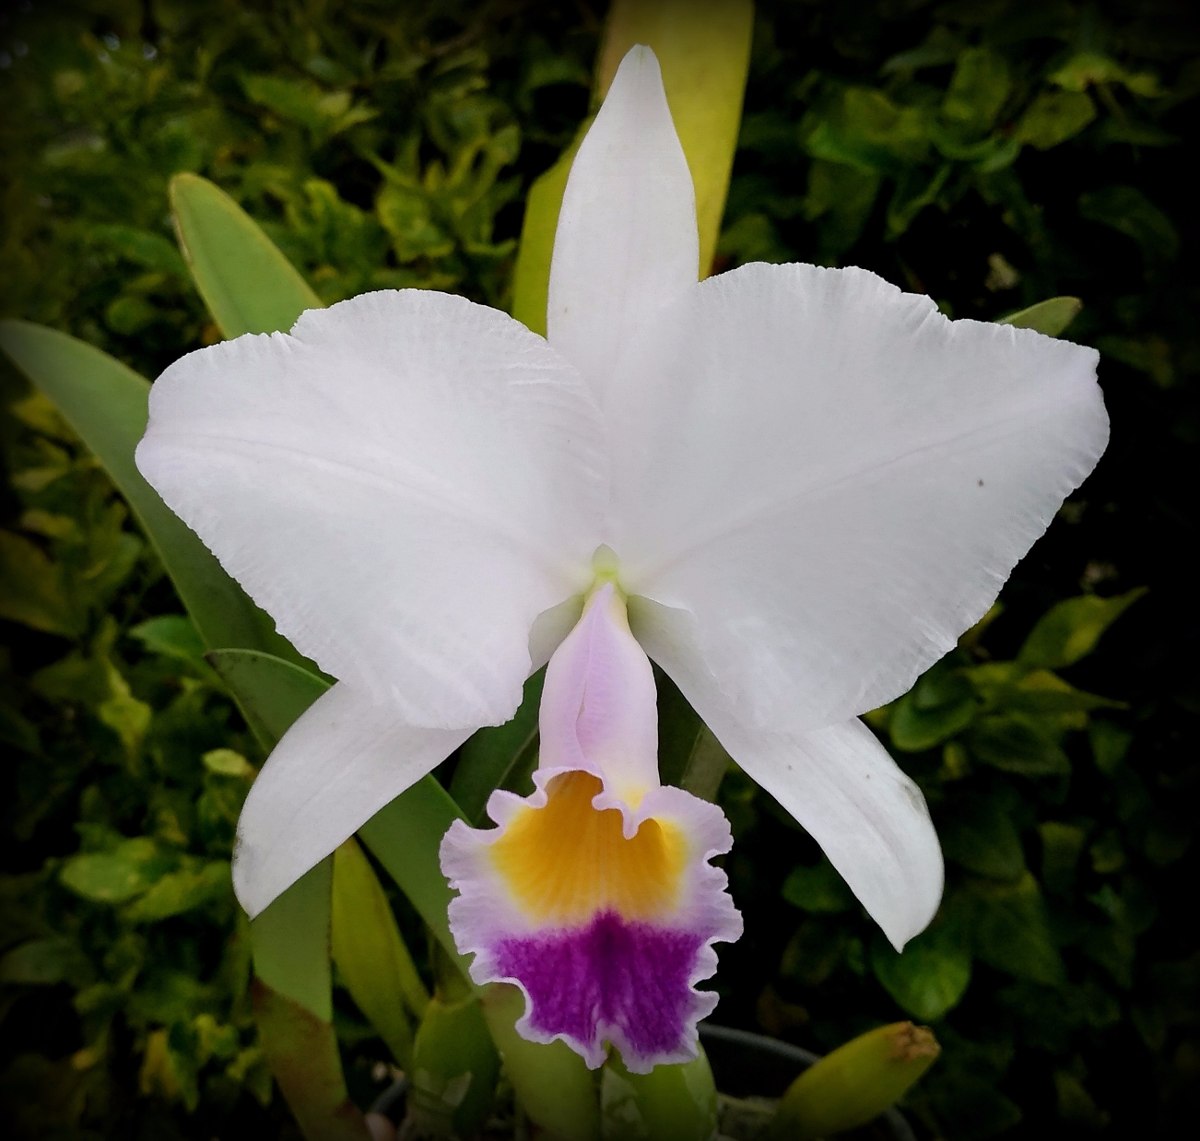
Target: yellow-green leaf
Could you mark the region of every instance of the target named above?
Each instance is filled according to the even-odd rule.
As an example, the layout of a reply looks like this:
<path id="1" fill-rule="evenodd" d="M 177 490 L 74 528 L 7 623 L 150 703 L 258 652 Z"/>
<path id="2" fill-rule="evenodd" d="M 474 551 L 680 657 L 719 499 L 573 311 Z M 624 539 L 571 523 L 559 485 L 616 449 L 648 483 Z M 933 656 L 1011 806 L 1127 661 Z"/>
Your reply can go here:
<path id="1" fill-rule="evenodd" d="M 1083 304 L 1078 298 L 1067 296 L 1060 296 L 1045 300 L 1001 318 L 997 323 L 1007 324 L 1022 328 L 1029 328 L 1049 336 L 1059 336 L 1082 310 Z"/>
<path id="2" fill-rule="evenodd" d="M 333 959 L 350 995 L 389 1047 L 397 1063 L 406 1070 L 410 1068 L 414 1032 L 404 1006 L 420 1016 L 429 1000 L 379 881 L 357 842 L 351 837 L 334 854 L 331 940 Z"/>
<path id="3" fill-rule="evenodd" d="M 288 331 L 302 312 L 323 304 L 296 269 L 236 202 L 211 182 L 194 174 L 183 173 L 173 177 L 170 188 L 171 203 L 180 245 L 201 296 L 224 336 L 230 338 L 246 333 Z"/>

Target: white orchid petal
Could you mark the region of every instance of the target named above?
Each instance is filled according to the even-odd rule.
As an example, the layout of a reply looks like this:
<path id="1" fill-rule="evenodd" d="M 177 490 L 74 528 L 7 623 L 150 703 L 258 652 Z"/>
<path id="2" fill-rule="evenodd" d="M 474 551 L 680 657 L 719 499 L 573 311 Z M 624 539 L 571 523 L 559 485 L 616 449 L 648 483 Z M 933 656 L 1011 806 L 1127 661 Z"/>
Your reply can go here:
<path id="1" fill-rule="evenodd" d="M 696 283 L 698 275 L 698 236 L 692 179 L 668 109 L 658 62 L 649 48 L 633 48 L 622 61 L 603 104 L 576 155 L 562 201 L 551 266 L 547 323 L 550 344 L 572 360 L 592 383 L 601 401 L 617 357 L 625 344 L 657 309 Z"/>
<path id="2" fill-rule="evenodd" d="M 136 454 L 141 471 L 295 644 L 332 675 L 383 701 L 408 723 L 442 728 L 497 723 L 512 715 L 530 667 L 528 636 L 536 616 L 586 586 L 607 480 L 597 409 L 579 375 L 540 338 L 503 314 L 450 295 L 410 290 L 369 294 L 301 316 L 291 335 L 247 336 L 187 356 L 166 371 L 152 389 L 150 427 Z"/>
<path id="3" fill-rule="evenodd" d="M 922 794 L 860 720 L 853 720 L 807 733 L 765 730 L 747 723 L 738 705 L 720 690 L 712 671 L 694 658 L 687 629 L 691 616 L 644 600 L 631 600 L 630 613 L 639 642 L 668 674 L 735 761 L 812 835 L 840 874 L 897 949 L 925 928 L 935 913 L 942 894 L 944 871 L 940 847 Z"/>
<path id="4" fill-rule="evenodd" d="M 688 300 L 663 314 L 621 363 L 607 415 L 613 424 L 616 532 L 609 541 L 620 556 L 625 589 L 693 613 L 693 655 L 709 664 L 742 716 L 768 730 L 817 728 L 845 720 L 901 694 L 985 612 L 1013 567 L 1096 462 L 1107 440 L 1107 420 L 1095 378 L 1095 351 L 1008 326 L 945 319 L 927 297 L 905 294 L 866 271 L 752 265 L 700 284 Z"/>
<path id="5" fill-rule="evenodd" d="M 285 734 L 254 781 L 239 819 L 233 866 L 234 887 L 239 901 L 252 918 L 398 795 L 438 765 L 473 732 L 470 728 L 453 730 L 414 728 L 398 717 L 394 706 L 380 705 L 341 682 L 319 698 Z"/>
<path id="6" fill-rule="evenodd" d="M 763 734 L 717 718 L 720 727 L 713 732 L 748 775 L 764 788 L 814 837 L 836 869 L 897 950 L 926 927 L 935 914 L 943 891 L 944 867 L 939 843 L 921 790 L 899 767 L 866 726 L 857 719 L 806 734 Z"/>

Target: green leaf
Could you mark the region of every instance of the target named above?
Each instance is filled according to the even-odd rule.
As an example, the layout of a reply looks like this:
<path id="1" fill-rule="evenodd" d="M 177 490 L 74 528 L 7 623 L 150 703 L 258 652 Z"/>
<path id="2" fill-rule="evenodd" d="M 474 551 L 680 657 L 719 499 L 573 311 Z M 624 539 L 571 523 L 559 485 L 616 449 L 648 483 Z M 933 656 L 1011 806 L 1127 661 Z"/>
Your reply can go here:
<path id="1" fill-rule="evenodd" d="M 1056 337 L 1061 335 L 1083 308 L 1083 304 L 1077 297 L 1061 296 L 1048 299 L 1000 318 L 997 323 L 1032 329 L 1043 334 Z"/>
<path id="2" fill-rule="evenodd" d="M 1015 880 L 1025 872 L 1026 865 L 1021 840 L 1012 813 L 999 796 L 984 796 L 967 793 L 954 798 L 940 818 L 938 832 L 946 858 L 961 866 L 980 875 L 999 880 Z"/>
<path id="3" fill-rule="evenodd" d="M 134 449 L 146 429 L 149 385 L 146 380 L 106 354 L 67 335 L 23 321 L 0 321 L 0 346 L 39 389 L 48 396 L 104 466 L 158 552 L 182 600 L 208 646 L 251 646 L 294 657 L 294 651 L 274 631 L 271 623 L 230 578 L 196 536 L 166 506 L 134 466 Z"/>
<path id="4" fill-rule="evenodd" d="M 117 904 L 126 902 L 146 892 L 163 876 L 173 869 L 177 861 L 146 836 L 121 841 L 112 851 L 83 853 L 67 859 L 59 875 L 60 882 L 75 894 L 96 903 Z"/>
<path id="5" fill-rule="evenodd" d="M 1086 840 L 1086 832 L 1079 826 L 1053 821 L 1045 821 L 1038 826 L 1042 847 L 1041 871 L 1044 884 L 1052 893 L 1067 894 L 1075 883 L 1080 857 Z"/>
<path id="6" fill-rule="evenodd" d="M 90 961 L 76 942 L 63 936 L 51 936 L 23 942 L 7 951 L 0 960 L 0 983 L 24 985 L 52 985 L 66 982 L 80 989 L 95 977 Z"/>
<path id="7" fill-rule="evenodd" d="M 439 995 L 430 1002 L 419 1027 L 414 1045 L 409 1104 L 404 1128 L 415 1137 L 479 1137 L 491 1111 L 501 1064 L 477 995 L 470 993 L 448 1000 Z"/>
<path id="8" fill-rule="evenodd" d="M 1081 216 L 1106 226 L 1132 239 L 1138 246 L 1146 260 L 1153 263 L 1173 261 L 1177 258 L 1181 241 L 1179 232 L 1171 218 L 1139 189 L 1128 185 L 1116 185 L 1102 188 L 1082 194 L 1079 200 L 1079 212 Z"/>
<path id="9" fill-rule="evenodd" d="M 261 981 L 255 981 L 252 993 L 254 1014 L 263 1053 L 306 1141 L 370 1141 L 371 1136 L 361 1112 L 349 1098 L 342 1070 L 336 1033 L 328 1021 L 317 1016 L 302 1003 L 289 999 Z"/>
<path id="10" fill-rule="evenodd" d="M 1030 145 L 1039 150 L 1048 150 L 1074 137 L 1092 122 L 1096 115 L 1095 104 L 1086 93 L 1057 91 L 1040 93 L 1026 109 L 1015 126 L 1013 136 L 1017 142 Z"/>
<path id="11" fill-rule="evenodd" d="M 492 791 L 502 786 L 512 772 L 525 762 L 536 752 L 538 741 L 538 715 L 545 670 L 540 670 L 526 681 L 521 704 L 513 718 L 502 725 L 479 730 L 463 745 L 450 785 L 450 793 L 468 820 L 478 824 L 483 819 L 486 803 Z"/>
<path id="12" fill-rule="evenodd" d="M 77 636 L 82 630 L 81 618 L 69 599 L 61 567 L 52 560 L 38 544 L 14 532 L 0 531 L 0 617 L 37 630 L 70 638 Z"/>
<path id="13" fill-rule="evenodd" d="M 1010 86 L 1008 67 L 1004 57 L 982 47 L 965 49 L 958 57 L 954 73 L 942 104 L 942 115 L 973 132 L 982 132 L 991 127 L 1008 97 Z"/>
<path id="14" fill-rule="evenodd" d="M 1028 873 L 1012 884 L 1001 884 L 994 881 L 973 881 L 964 897 L 964 903 L 968 906 L 969 926 L 974 942 L 975 957 L 995 968 L 1017 977 L 1050 985 L 1060 983 L 1065 977 L 1064 967 L 1052 934 L 1043 895 L 1034 877 Z"/>
<path id="15" fill-rule="evenodd" d="M 706 1141 L 717 1136 L 718 1114 L 718 1095 L 709 1061 L 701 1046 L 698 1056 L 691 1061 L 679 1064 L 655 1066 L 648 1074 L 633 1074 L 626 1069 L 617 1052 L 613 1052 L 601 1073 L 600 1091 L 603 1137 L 630 1141 Z"/>
<path id="16" fill-rule="evenodd" d="M 89 239 L 104 245 L 128 260 L 150 270 L 172 274 L 186 281 L 187 267 L 175 246 L 164 235 L 129 224 L 91 224 L 86 232 Z"/>
<path id="17" fill-rule="evenodd" d="M 824 860 L 813 866 L 799 866 L 793 869 L 782 885 L 781 893 L 788 902 L 806 911 L 819 914 L 844 912 L 854 905 L 854 897 L 845 882 L 828 861 Z"/>
<path id="18" fill-rule="evenodd" d="M 400 997 L 413 1013 L 421 1015 L 429 1000 L 376 875 L 356 841 L 351 837 L 334 854 L 331 940 L 333 960 L 352 998 L 378 1032 L 401 1067 L 409 1070 L 412 1058 L 413 1031 Z"/>
<path id="19" fill-rule="evenodd" d="M 392 877 L 463 975 L 467 978 L 467 959 L 460 955 L 449 928 L 447 908 L 453 896 L 440 866 L 438 855 L 441 841 L 453 821 L 462 818 L 461 811 L 446 791 L 431 777 L 425 777 L 380 811 L 359 830 L 359 836 Z"/>
<path id="20" fill-rule="evenodd" d="M 504 1059 L 505 1070 L 523 1110 L 546 1135 L 561 1141 L 600 1141 L 599 1105 L 594 1077 L 581 1056 L 560 1040 L 545 1044 L 530 1041 L 516 1032 L 515 1023 L 525 1010 L 526 1000 L 519 988 L 503 984 L 493 984 L 484 989 L 481 999 L 482 1010 L 493 1040 Z"/>
<path id="21" fill-rule="evenodd" d="M 959 1004 L 971 980 L 972 958 L 969 935 L 959 923 L 941 918 L 909 942 L 899 954 L 879 936 L 873 939 L 870 952 L 871 967 L 876 977 L 896 1002 L 908 1013 L 924 1021 L 935 1021 Z"/>
<path id="22" fill-rule="evenodd" d="M 158 922 L 169 917 L 198 910 L 217 900 L 233 901 L 229 862 L 222 860 L 208 862 L 197 868 L 184 868 L 161 877 L 143 894 L 122 911 L 125 920 L 132 923 Z"/>
<path id="23" fill-rule="evenodd" d="M 942 665 L 938 663 L 923 675 L 910 691 L 897 700 L 890 712 L 888 730 L 892 743 L 902 751 L 921 751 L 939 744 L 962 731 L 975 717 L 979 704 L 973 688 L 954 664 Z"/>
<path id="24" fill-rule="evenodd" d="M 849 164 L 863 171 L 890 174 L 898 178 L 906 174 L 916 178 L 930 148 L 929 118 L 924 108 L 907 106 L 894 102 L 885 92 L 872 88 L 856 86 L 845 89 L 828 114 L 818 119 L 806 140 L 806 148 L 813 157 Z"/>
<path id="25" fill-rule="evenodd" d="M 971 755 L 982 762 L 1004 771 L 1033 776 L 1064 774 L 1070 771 L 1070 760 L 1048 727 L 1028 717 L 1017 714 L 1002 714 L 977 718 L 966 739 Z"/>
<path id="26" fill-rule="evenodd" d="M 130 629 L 128 634 L 141 643 L 148 652 L 203 666 L 205 645 L 192 620 L 184 615 L 162 615 L 145 621 Z"/>
<path id="27" fill-rule="evenodd" d="M 676 785 L 703 799 L 714 802 L 721 783 L 732 762 L 725 749 L 708 729 L 671 680 L 659 670 L 654 674 L 658 691 L 660 772 L 664 784 Z"/>
<path id="28" fill-rule="evenodd" d="M 206 658 L 229 688 L 237 697 L 241 708 L 256 735 L 266 748 L 272 748 L 292 724 L 330 685 L 325 679 L 299 666 L 269 654 L 254 650 L 225 649 L 211 651 Z"/>
<path id="29" fill-rule="evenodd" d="M 1089 595 L 1068 599 L 1051 608 L 1037 623 L 1020 650 L 1017 660 L 1023 666 L 1057 669 L 1073 664 L 1092 652 L 1105 630 L 1146 592 L 1146 588 L 1138 588 L 1123 594 L 1107 599 Z"/>
<path id="30" fill-rule="evenodd" d="M 279 996 L 298 1005 L 321 1022 L 328 1023 L 332 1016 L 330 953 L 330 926 L 333 856 L 324 859 L 276 899 L 249 924 L 255 971 L 259 980 Z"/>
<path id="31" fill-rule="evenodd" d="M 321 301 L 293 266 L 247 214 L 228 195 L 206 179 L 187 173 L 174 176 L 170 188 L 171 203 L 180 244 L 200 294 L 225 338 L 251 333 L 287 331 L 303 311 L 321 306 Z"/>

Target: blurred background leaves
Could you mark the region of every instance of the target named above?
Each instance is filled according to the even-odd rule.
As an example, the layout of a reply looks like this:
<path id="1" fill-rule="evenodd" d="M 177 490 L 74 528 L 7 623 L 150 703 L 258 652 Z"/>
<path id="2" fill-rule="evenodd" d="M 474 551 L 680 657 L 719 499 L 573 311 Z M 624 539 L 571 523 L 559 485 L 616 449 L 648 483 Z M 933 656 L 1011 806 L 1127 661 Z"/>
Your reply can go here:
<path id="1" fill-rule="evenodd" d="M 735 770 L 720 791 L 738 838 L 727 864 L 748 934 L 722 954 L 718 1019 L 828 1049 L 871 1024 L 910 1016 L 932 1023 L 945 1050 L 909 1104 L 925 1133 L 960 1141 L 1010 1135 L 1168 1136 L 1200 1088 L 1199 955 L 1190 915 L 1198 869 L 1192 835 L 1198 807 L 1194 470 L 1198 366 L 1195 193 L 1184 166 L 1197 145 L 1200 32 L 1190 4 L 995 0 L 760 1 L 745 114 L 716 268 L 758 259 L 865 265 L 906 288 L 930 293 L 950 315 L 988 320 L 1060 294 L 1085 302 L 1065 335 L 1098 346 L 1114 438 L 1101 466 L 1014 575 L 1000 606 L 903 698 L 867 719 L 927 793 L 948 857 L 948 893 L 938 920 L 900 956 L 883 942 L 808 837 Z M 27 0 L 0 15 L 1 312 L 72 332 L 152 377 L 182 352 L 220 337 L 193 288 L 171 229 L 167 183 L 185 170 L 212 179 L 265 228 L 326 303 L 372 288 L 431 286 L 507 308 L 524 197 L 586 115 L 603 4 L 488 3 L 92 1 L 46 6 Z M 0 882 L 0 1098 L 19 1136 L 201 1138 L 237 1131 L 289 1136 L 250 1021 L 248 936 L 229 885 L 227 862 L 240 803 L 261 756 L 122 501 L 56 412 L 6 368 L 0 586 L 5 877 Z M 364 1098 L 388 1075 L 386 1049 L 342 988 L 334 1011 L 351 1088 Z M 419 930 L 408 905 L 392 900 L 407 936 Z"/>

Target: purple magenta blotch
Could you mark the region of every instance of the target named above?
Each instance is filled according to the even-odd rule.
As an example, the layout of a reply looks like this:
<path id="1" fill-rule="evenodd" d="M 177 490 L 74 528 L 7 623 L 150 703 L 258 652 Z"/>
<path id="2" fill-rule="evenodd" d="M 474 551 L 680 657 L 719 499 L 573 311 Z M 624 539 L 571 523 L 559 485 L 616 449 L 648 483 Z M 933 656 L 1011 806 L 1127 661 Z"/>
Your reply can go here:
<path id="1" fill-rule="evenodd" d="M 675 1053 L 690 1039 L 701 997 L 692 989 L 697 957 L 712 932 L 665 929 L 625 920 L 610 910 L 597 915 L 586 927 L 548 934 L 504 939 L 494 949 L 498 975 L 518 980 L 529 994 L 531 1028 L 544 1035 L 564 1035 L 588 1045 L 609 1038 L 625 1051 L 644 1058 Z"/>

